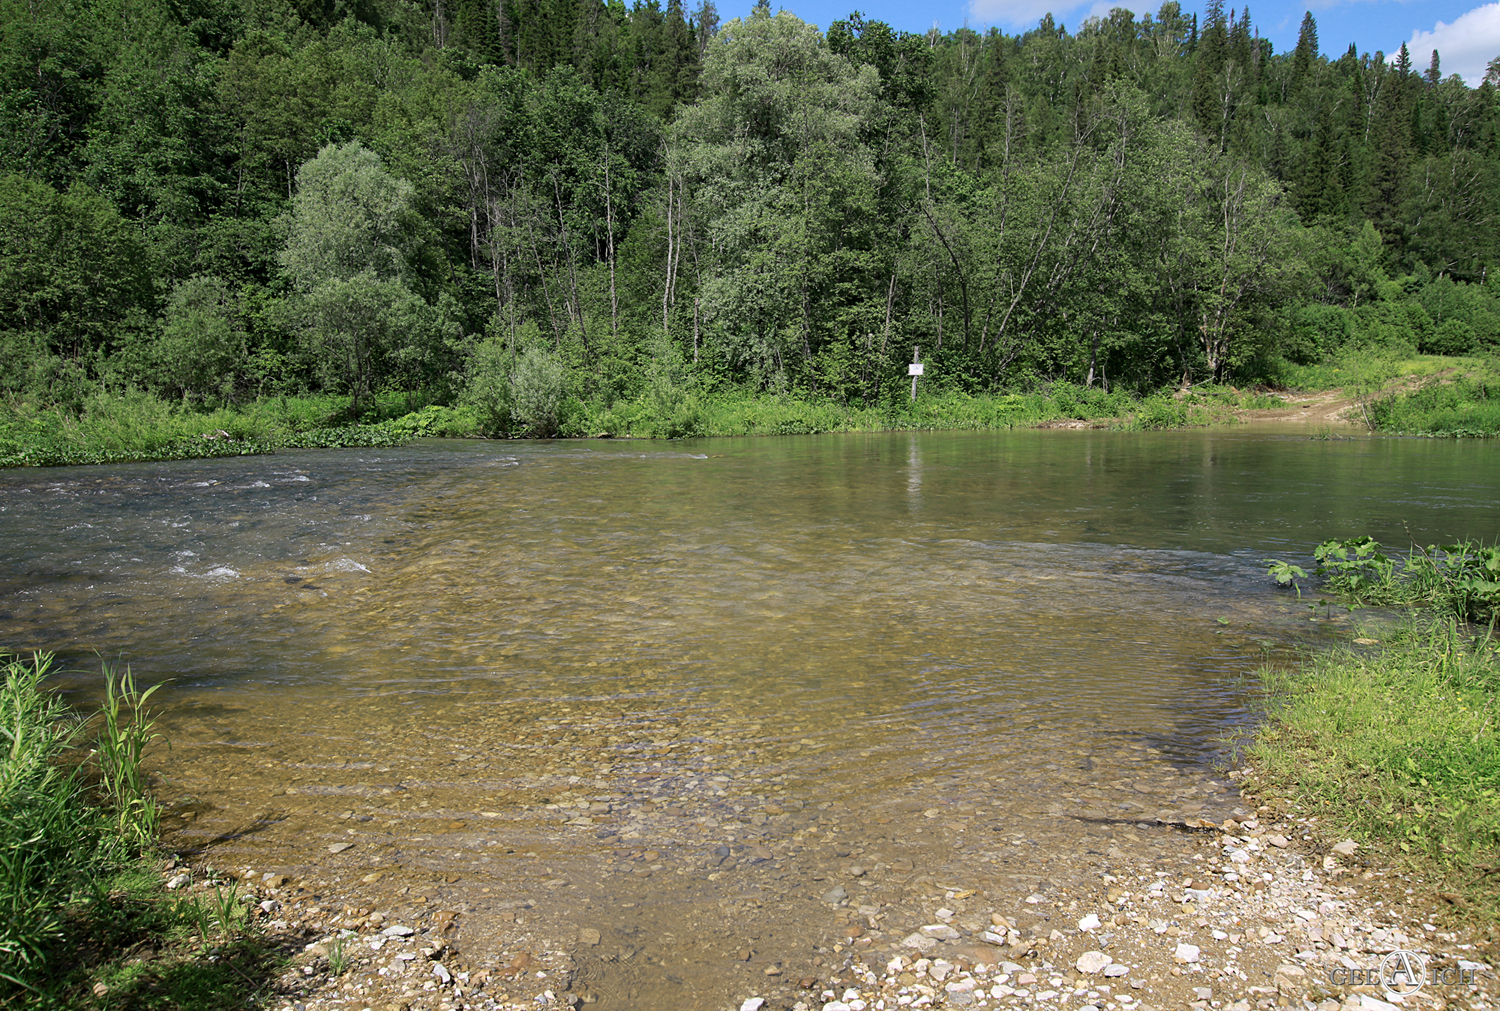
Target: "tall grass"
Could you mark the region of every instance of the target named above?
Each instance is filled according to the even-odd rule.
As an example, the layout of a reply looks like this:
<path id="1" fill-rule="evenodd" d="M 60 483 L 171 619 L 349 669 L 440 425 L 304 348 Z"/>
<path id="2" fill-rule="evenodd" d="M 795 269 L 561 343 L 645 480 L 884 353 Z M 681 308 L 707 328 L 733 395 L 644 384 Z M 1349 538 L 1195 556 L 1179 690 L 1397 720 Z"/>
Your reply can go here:
<path id="1" fill-rule="evenodd" d="M 142 765 L 145 748 L 156 739 L 147 703 L 152 691 L 139 691 L 128 671 L 121 675 L 105 666 L 106 704 L 97 721 L 80 719 L 45 685 L 53 657 L 0 654 L 0 853 L 0 978 L 23 992 L 38 988 L 53 974 L 71 912 L 98 891 L 100 881 L 154 845 L 158 817 Z M 0 986 L 0 1004 L 6 1003 L 5 988 Z"/>
<path id="2" fill-rule="evenodd" d="M 1352 836 L 1375 855 L 1399 862 L 1463 906 L 1463 911 L 1482 925 L 1500 918 L 1500 667 L 1500 649 L 1490 635 L 1472 636 L 1451 619 L 1411 619 L 1375 653 L 1338 650 L 1314 656 L 1298 672 L 1267 670 L 1263 674 L 1274 698 L 1271 717 L 1249 753 L 1257 769 L 1255 789 L 1296 807 L 1330 838 Z"/>
<path id="3" fill-rule="evenodd" d="M 1374 400 L 1369 407 L 1371 421 L 1378 430 L 1399 434 L 1415 434 L 1446 437 L 1480 437 L 1500 435 L 1500 380 L 1459 378 L 1447 383 L 1431 381 L 1408 393 L 1393 394 Z"/>

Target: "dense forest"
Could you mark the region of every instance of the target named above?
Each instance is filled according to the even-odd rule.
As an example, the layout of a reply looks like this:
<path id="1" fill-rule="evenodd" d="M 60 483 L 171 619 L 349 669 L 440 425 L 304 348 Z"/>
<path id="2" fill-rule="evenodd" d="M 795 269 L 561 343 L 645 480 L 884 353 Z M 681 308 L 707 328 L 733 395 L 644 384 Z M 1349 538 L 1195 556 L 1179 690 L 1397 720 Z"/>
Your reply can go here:
<path id="1" fill-rule="evenodd" d="M 64 405 L 104 388 L 204 404 L 319 391 L 361 398 L 396 389 L 435 403 L 467 402 L 504 432 L 515 396 L 549 391 L 604 404 L 679 389 L 787 392 L 868 404 L 904 394 L 905 364 L 919 345 L 931 383 L 966 392 L 1024 389 L 1059 379 L 1107 390 L 1275 378 L 1278 362 L 1314 362 L 1343 347 L 1393 344 L 1434 353 L 1474 353 L 1499 344 L 1500 57 L 1477 89 L 1442 73 L 1439 54 L 1322 54 L 1310 13 L 1293 52 L 1275 53 L 1244 10 L 1185 12 L 1173 1 L 1140 18 L 1121 8 L 1068 30 L 1047 17 L 1032 31 L 905 34 L 855 14 L 822 32 L 783 10 L 720 24 L 711 0 L 690 11 L 669 0 L 424 0 L 0 0 L 0 396 Z"/>

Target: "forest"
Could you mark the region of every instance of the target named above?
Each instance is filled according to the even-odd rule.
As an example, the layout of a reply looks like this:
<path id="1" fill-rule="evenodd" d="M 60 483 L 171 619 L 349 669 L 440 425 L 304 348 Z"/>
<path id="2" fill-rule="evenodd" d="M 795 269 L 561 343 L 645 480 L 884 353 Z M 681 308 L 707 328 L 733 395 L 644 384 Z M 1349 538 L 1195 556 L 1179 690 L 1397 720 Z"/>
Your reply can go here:
<path id="1" fill-rule="evenodd" d="M 1034 390 L 1059 381 L 1107 392 L 1277 381 L 1280 370 L 1365 346 L 1441 354 L 1482 354 L 1500 345 L 1500 228 L 1500 56 L 1477 88 L 1442 72 L 1439 53 L 1323 55 L 1311 13 L 1292 52 L 1275 53 L 1243 9 L 1115 11 L 1068 29 L 1047 17 L 1029 32 L 903 33 L 854 13 L 823 31 L 763 2 L 749 17 L 721 24 L 712 2 L 576 0 L 2 0 L 0 56 L 0 399 L 69 411 L 104 393 L 205 409 L 308 394 L 347 397 L 352 420 L 381 396 L 470 408 L 488 434 L 546 433 L 564 402 L 602 406 L 654 398 L 790 395 L 862 406 L 907 398 L 906 366 L 919 347 L 927 388 L 975 394 Z"/>

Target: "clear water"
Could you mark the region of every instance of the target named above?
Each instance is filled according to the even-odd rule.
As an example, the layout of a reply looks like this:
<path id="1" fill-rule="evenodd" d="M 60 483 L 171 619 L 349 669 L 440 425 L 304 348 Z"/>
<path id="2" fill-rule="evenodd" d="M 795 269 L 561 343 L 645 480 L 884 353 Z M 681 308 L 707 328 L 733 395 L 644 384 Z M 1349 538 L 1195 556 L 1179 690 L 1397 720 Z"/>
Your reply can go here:
<path id="1" fill-rule="evenodd" d="M 146 681 L 171 679 L 159 697 L 173 749 L 157 756 L 174 845 L 204 851 L 220 864 L 343 878 L 375 907 L 460 909 L 476 964 L 535 930 L 562 944 L 579 925 L 604 928 L 605 940 L 579 978 L 605 1000 L 687 1006 L 734 990 L 716 951 L 756 923 L 764 947 L 793 951 L 830 926 L 819 895 L 842 879 L 852 898 L 896 907 L 924 890 L 958 883 L 997 896 L 1060 884 L 1124 833 L 1149 860 L 1157 821 L 1216 815 L 1237 801 L 1211 765 L 1255 716 L 1244 678 L 1266 655 L 1327 631 L 1265 577 L 1264 557 L 1303 561 L 1318 540 L 1367 533 L 1393 544 L 1500 535 L 1500 456 L 1491 442 L 1309 439 L 1300 429 L 1239 429 L 1162 433 L 1044 431 L 856 435 L 691 442 L 425 443 L 402 449 L 286 453 L 271 457 L 80 469 L 0 472 L 0 645 L 57 651 L 76 670 L 119 655 Z M 913 869 L 839 879 L 839 866 L 859 861 Z M 536 902 L 530 924 L 514 922 L 516 901 Z M 611 935 L 639 953 L 610 962 Z M 82 673 L 67 682 L 82 699 L 94 686 Z"/>

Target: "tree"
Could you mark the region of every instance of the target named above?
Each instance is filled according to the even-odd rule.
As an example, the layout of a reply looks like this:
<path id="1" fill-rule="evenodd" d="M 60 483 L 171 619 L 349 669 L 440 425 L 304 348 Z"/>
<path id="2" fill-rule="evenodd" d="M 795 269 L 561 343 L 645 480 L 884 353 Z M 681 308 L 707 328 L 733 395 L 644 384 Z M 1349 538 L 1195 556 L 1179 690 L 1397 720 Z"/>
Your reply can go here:
<path id="1" fill-rule="evenodd" d="M 155 354 L 157 371 L 155 378 L 164 386 L 178 390 L 185 397 L 223 391 L 227 385 L 231 393 L 237 372 L 244 368 L 247 348 L 242 315 L 236 294 L 220 277 L 199 275 L 179 283 L 169 299 Z"/>
<path id="2" fill-rule="evenodd" d="M 150 263 L 135 232 L 105 197 L 80 182 L 61 193 L 47 185 L 15 174 L 0 176 L 0 390 L 45 392 L 61 370 L 75 377 L 99 378 L 107 373 L 111 355 L 145 325 L 147 314 L 155 310 Z"/>
<path id="3" fill-rule="evenodd" d="M 316 355 L 326 378 L 348 390 L 354 396 L 351 411 L 357 413 L 360 398 L 374 391 L 380 378 L 418 361 L 453 330 L 446 313 L 436 312 L 407 286 L 419 239 L 410 184 L 389 174 L 377 156 L 356 142 L 328 146 L 298 171 L 298 190 L 288 217 L 289 236 L 280 261 L 297 289 L 289 305 L 289 319 L 307 348 Z"/>
<path id="4" fill-rule="evenodd" d="M 858 250 L 850 246 L 873 224 L 862 216 L 877 185 L 873 158 L 863 139 L 879 105 L 879 79 L 872 67 L 857 68 L 829 49 L 816 29 L 784 11 L 773 16 L 760 8 L 751 18 L 724 25 L 706 56 L 702 99 L 674 124 L 669 161 L 687 181 L 699 219 L 704 221 L 714 255 L 703 281 L 703 309 L 733 358 L 745 363 L 760 383 L 784 382 L 798 373 L 808 375 L 842 297 L 838 287 Z"/>

